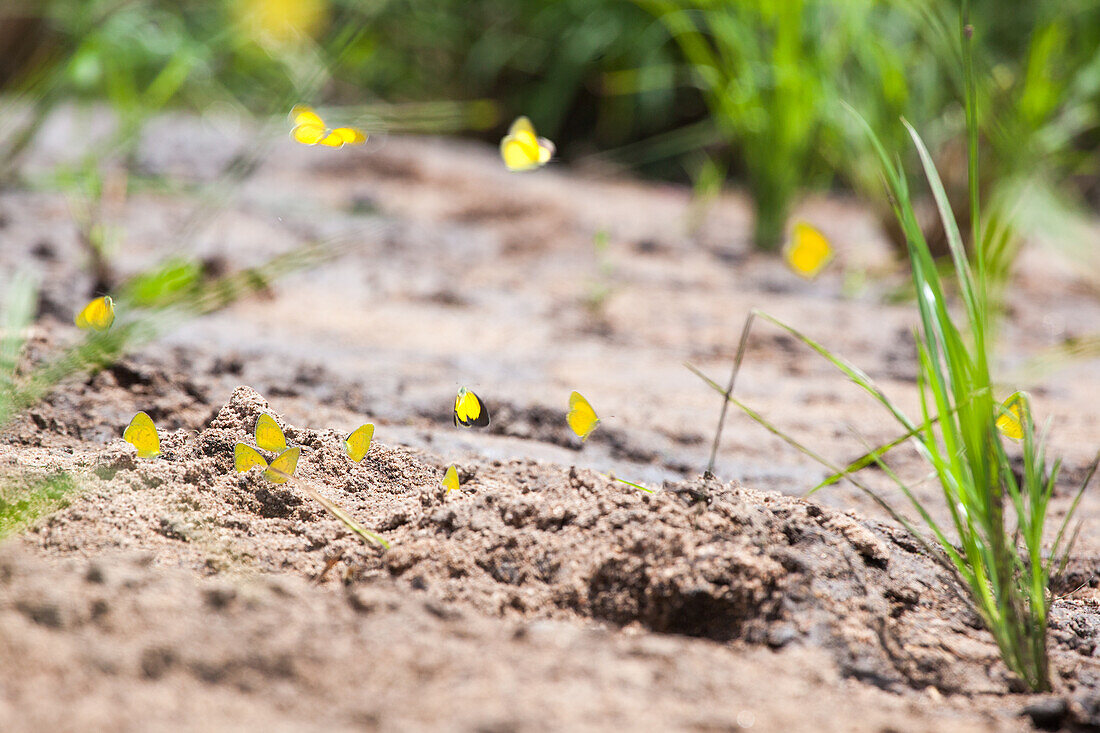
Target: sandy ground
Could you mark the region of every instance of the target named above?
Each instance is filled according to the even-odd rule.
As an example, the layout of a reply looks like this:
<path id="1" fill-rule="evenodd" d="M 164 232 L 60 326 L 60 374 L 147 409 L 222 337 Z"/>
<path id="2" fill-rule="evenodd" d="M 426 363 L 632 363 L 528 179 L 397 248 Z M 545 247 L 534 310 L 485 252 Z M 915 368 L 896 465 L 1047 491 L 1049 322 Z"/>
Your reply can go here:
<path id="1" fill-rule="evenodd" d="M 744 417 L 731 411 L 713 481 L 701 481 L 721 399 L 681 365 L 685 360 L 724 382 L 747 309 L 756 305 L 792 323 L 862 367 L 905 407 L 916 409 L 913 307 L 902 298 L 905 278 L 869 217 L 847 199 L 808 200 L 798 213 L 832 237 L 839 259 L 820 279 L 808 284 L 748 248 L 749 212 L 741 196 L 726 194 L 702 215 L 693 215 L 688 191 L 612 177 L 581 177 L 554 166 L 525 176 L 508 175 L 490 148 L 431 139 L 387 138 L 360 150 L 321 151 L 274 142 L 257 174 L 238 188 L 213 182 L 238 139 L 208 121 L 164 120 L 137 159 L 139 171 L 197 183 L 193 193 L 137 192 L 107 213 L 125 237 L 114 259 L 119 279 L 180 251 L 236 271 L 313 241 L 340 242 L 340 258 L 281 279 L 265 294 L 176 327 L 114 368 L 66 384 L 0 434 L 0 468 L 6 471 L 76 470 L 81 488 L 61 509 L 0 549 L 0 729 L 13 730 L 285 729 L 436 730 L 1026 730 L 1025 705 L 1047 706 L 1051 721 L 1082 727 L 1100 722 L 1099 599 L 1100 500 L 1087 493 L 1080 510 L 1087 524 L 1054 608 L 1052 639 L 1056 696 L 1040 699 L 1015 693 L 992 645 L 941 569 L 856 489 L 837 485 L 807 501 L 796 498 L 827 473 Z M 1081 362 L 1021 383 L 1019 369 L 1038 350 L 1100 331 L 1100 299 L 1068 264 L 1038 245 L 1024 254 L 1014 283 L 998 367 L 1006 389 L 1031 388 L 1036 414 L 1052 421 L 1051 450 L 1066 461 L 1052 515 L 1060 517 L 1100 442 L 1100 419 L 1093 407 L 1100 365 Z M 825 455 L 841 463 L 897 433 L 888 415 L 806 348 L 760 324 L 736 390 L 743 399 Z M 66 196 L 43 189 L 0 194 L 0 266 L 30 265 L 44 282 L 36 342 L 41 350 L 77 339 L 69 319 L 91 288 Z M 295 481 L 316 488 L 393 543 L 387 553 L 365 547 L 294 485 L 275 487 L 232 471 L 232 444 L 246 439 L 260 411 L 273 413 L 304 452 Z M 165 456 L 139 463 L 118 436 L 135 410 L 149 411 L 163 432 Z M 481 395 L 494 415 L 488 431 L 466 431 L 450 425 L 452 395 L 463 384 Z M 572 389 L 585 393 L 603 422 L 583 447 L 563 423 Z M 365 420 L 378 425 L 370 455 L 357 466 L 342 455 L 340 437 Z M 68 121 L 47 128 L 31 176 L 64 159 Z M 927 470 L 904 449 L 893 458 L 899 473 L 917 482 Z M 444 495 L 437 482 L 451 462 L 461 470 L 461 495 Z M 652 497 L 606 478 L 608 472 L 660 490 Z M 903 507 L 880 473 L 867 479 Z M 931 481 L 918 488 L 942 516 Z"/>

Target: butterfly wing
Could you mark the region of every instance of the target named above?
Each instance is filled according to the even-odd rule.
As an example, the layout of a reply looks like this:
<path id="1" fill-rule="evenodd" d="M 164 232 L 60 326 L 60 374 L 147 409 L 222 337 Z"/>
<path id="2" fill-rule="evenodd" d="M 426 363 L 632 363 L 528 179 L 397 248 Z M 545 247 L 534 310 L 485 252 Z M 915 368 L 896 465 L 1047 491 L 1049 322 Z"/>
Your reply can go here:
<path id="1" fill-rule="evenodd" d="M 1021 393 L 1015 393 L 1006 399 L 1002 406 L 1007 412 L 1001 412 L 996 420 L 996 427 L 1007 437 L 1014 440 L 1021 440 L 1024 436 L 1024 430 L 1021 417 L 1022 403 L 1023 398 Z"/>
<path id="2" fill-rule="evenodd" d="M 514 172 L 526 171 L 536 167 L 537 150 L 533 155 L 531 148 L 514 138 L 506 137 L 501 144 L 501 155 L 507 169 Z"/>
<path id="3" fill-rule="evenodd" d="M 556 150 L 555 145 L 549 140 L 545 138 L 538 138 L 538 151 L 539 149 L 538 162 L 541 165 L 547 163 L 553 156 Z"/>
<path id="4" fill-rule="evenodd" d="M 97 331 L 105 331 L 114 323 L 115 313 L 112 299 L 108 295 L 90 301 L 76 316 L 74 320 L 76 326 L 82 329 L 93 329 Z"/>
<path id="5" fill-rule="evenodd" d="M 374 424 L 364 424 L 348 435 L 345 441 L 345 445 L 348 456 L 355 462 L 359 462 L 367 455 L 374 432 Z"/>
<path id="6" fill-rule="evenodd" d="M 273 460 L 268 468 L 264 473 L 265 478 L 273 483 L 280 484 L 284 483 L 290 479 L 294 473 L 301 451 L 300 447 L 296 446 L 284 451 L 277 457 Z"/>
<path id="7" fill-rule="evenodd" d="M 329 135 L 329 131 L 322 125 L 305 124 L 296 126 L 291 133 L 292 138 L 299 143 L 306 145 L 315 145 L 324 141 Z"/>
<path id="8" fill-rule="evenodd" d="M 570 409 L 567 415 L 567 422 L 572 430 L 584 441 L 599 423 L 599 419 L 589 402 L 579 393 L 575 391 L 570 396 L 569 405 Z"/>
<path id="9" fill-rule="evenodd" d="M 263 413 L 258 417 L 255 429 L 255 437 L 257 446 L 264 450 L 279 453 L 287 449 L 287 443 L 283 432 L 274 419 L 268 413 Z"/>
<path id="10" fill-rule="evenodd" d="M 310 125 L 324 128 L 326 126 L 322 119 L 313 108 L 307 105 L 296 105 L 291 112 L 291 117 L 295 126 Z"/>
<path id="11" fill-rule="evenodd" d="M 353 145 L 359 145 L 365 143 L 367 139 L 367 134 L 357 128 L 343 127 L 332 129 L 332 134 L 337 136 L 342 142 L 342 144 Z"/>
<path id="12" fill-rule="evenodd" d="M 294 140 L 305 145 L 315 145 L 322 142 L 330 133 L 321 117 L 310 107 L 304 105 L 297 105 L 290 111 L 294 126 L 291 135 Z"/>
<path id="13" fill-rule="evenodd" d="M 160 447 L 159 438 L 154 424 L 150 417 L 144 412 L 138 412 L 132 419 L 124 432 L 123 439 L 135 447 L 140 458 L 152 458 L 160 455 Z"/>
<path id="14" fill-rule="evenodd" d="M 519 116 L 512 124 L 509 129 L 508 136 L 524 136 L 531 139 L 536 138 L 536 133 L 533 125 L 528 117 L 524 116 Z"/>
<path id="15" fill-rule="evenodd" d="M 462 425 L 468 427 L 469 425 L 466 401 L 467 392 L 465 388 L 460 388 L 455 401 L 453 412 L 453 422 L 455 426 Z"/>
<path id="16" fill-rule="evenodd" d="M 474 392 L 467 392 L 466 403 L 467 401 L 467 413 L 470 425 L 477 427 L 488 427 L 490 419 L 489 411 L 480 398 Z"/>
<path id="17" fill-rule="evenodd" d="M 318 144 L 329 147 L 340 149 L 344 144 L 344 140 L 342 136 L 331 130 L 326 130 L 326 134 L 319 140 Z"/>
<path id="18" fill-rule="evenodd" d="M 234 465 L 237 472 L 245 472 L 252 468 L 257 466 L 267 469 L 268 464 L 265 458 L 254 448 L 246 444 L 239 442 L 235 444 L 234 453 Z"/>
<path id="19" fill-rule="evenodd" d="M 818 230 L 805 222 L 799 222 L 795 227 L 792 238 L 784 250 L 784 257 L 789 267 L 797 274 L 807 279 L 815 278 L 832 258 L 832 248 L 827 238 Z"/>
<path id="20" fill-rule="evenodd" d="M 448 468 L 442 481 L 442 485 L 448 493 L 453 490 L 457 491 L 459 488 L 459 481 L 456 469 L 452 464 Z"/>

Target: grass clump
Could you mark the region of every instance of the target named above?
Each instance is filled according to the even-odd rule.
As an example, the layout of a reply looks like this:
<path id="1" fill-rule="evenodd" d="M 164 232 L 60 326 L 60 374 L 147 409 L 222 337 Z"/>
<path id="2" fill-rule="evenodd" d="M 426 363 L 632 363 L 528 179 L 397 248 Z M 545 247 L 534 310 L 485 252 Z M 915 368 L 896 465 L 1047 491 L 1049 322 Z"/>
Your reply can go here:
<path id="1" fill-rule="evenodd" d="M 76 480 L 70 474 L 59 473 L 45 476 L 18 475 L 11 477 L 0 477 L 0 540 L 34 523 L 38 519 L 64 506 L 68 496 L 77 490 Z"/>
<path id="2" fill-rule="evenodd" d="M 811 12 L 801 1 L 776 4 L 744 3 L 682 2 L 678 0 L 636 0 L 659 19 L 677 45 L 695 77 L 717 129 L 731 144 L 738 145 L 753 202 L 755 218 L 754 242 L 761 249 L 777 249 L 781 243 L 790 208 L 801 188 L 823 120 L 823 101 L 827 99 L 829 70 L 837 71 L 839 61 L 807 41 Z"/>
<path id="3" fill-rule="evenodd" d="M 875 461 L 901 490 L 931 532 L 938 555 L 951 568 L 1000 649 L 1005 664 L 1027 688 L 1036 691 L 1050 690 L 1047 636 L 1050 579 L 1064 564 L 1078 531 L 1068 531 L 1084 486 L 1080 490 L 1049 545 L 1045 546 L 1049 504 L 1060 469 L 1060 460 L 1047 461 L 1047 430 L 1037 431 L 1026 394 L 1019 393 L 1018 419 L 996 398 L 990 364 L 996 309 L 996 284 L 991 275 L 989 249 L 997 225 L 982 228 L 978 183 L 978 115 L 967 2 L 963 3 L 960 26 L 968 135 L 969 219 L 975 251 L 972 265 L 943 184 L 925 144 L 914 128 L 904 123 L 921 162 L 947 238 L 953 269 L 942 276 L 916 215 L 905 172 L 866 123 L 862 122 L 877 156 L 894 210 L 905 237 L 920 321 L 916 337 L 921 418 L 911 419 L 862 371 L 776 318 L 754 311 L 746 323 L 729 385 L 725 390 L 708 379 L 712 387 L 725 394 L 725 406 L 732 402 L 761 424 L 868 492 L 927 547 L 933 545 L 876 493 L 849 475 L 861 466 Z M 950 519 L 950 525 L 937 522 L 912 489 L 884 461 L 884 452 L 901 441 L 893 441 L 841 470 L 785 434 L 731 395 L 751 323 L 757 315 L 799 338 L 882 404 L 904 428 L 903 436 L 934 469 Z M 1018 421 L 1022 434 L 1018 447 L 998 429 L 997 421 L 1010 416 Z M 961 302 L 961 315 L 952 315 L 947 293 L 956 291 Z M 1013 455 L 1019 453 L 1022 470 L 1014 471 Z"/>

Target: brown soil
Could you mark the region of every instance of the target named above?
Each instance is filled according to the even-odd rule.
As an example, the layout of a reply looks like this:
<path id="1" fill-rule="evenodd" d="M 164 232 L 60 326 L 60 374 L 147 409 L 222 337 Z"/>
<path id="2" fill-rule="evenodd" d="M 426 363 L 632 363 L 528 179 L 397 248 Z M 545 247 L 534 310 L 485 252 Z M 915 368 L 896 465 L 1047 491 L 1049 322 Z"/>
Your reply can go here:
<path id="1" fill-rule="evenodd" d="M 720 402 L 679 363 L 687 359 L 723 379 L 747 308 L 757 304 L 792 322 L 862 366 L 905 406 L 915 406 L 911 307 L 885 297 L 905 282 L 866 216 L 845 200 L 811 201 L 802 213 L 834 237 L 840 262 L 815 283 L 799 282 L 775 260 L 748 252 L 746 206 L 735 194 L 721 199 L 693 232 L 685 228 L 688 194 L 680 189 L 571 176 L 561 170 L 509 177 L 487 149 L 419 139 L 388 139 L 380 149 L 330 152 L 280 145 L 211 226 L 180 232 L 191 202 L 184 196 L 136 194 L 114 216 L 127 233 L 118 275 L 135 272 L 182 246 L 233 271 L 316 238 L 352 242 L 341 259 L 282 279 L 265 295 L 180 327 L 109 369 L 65 384 L 0 434 L 0 466 L 7 472 L 74 471 L 81 485 L 64 506 L 0 548 L 0 730 L 693 730 L 1024 730 L 1037 721 L 1080 729 L 1100 726 L 1100 537 L 1087 526 L 1054 603 L 1051 640 L 1055 695 L 1021 695 L 944 567 L 855 490 L 836 486 L 808 501 L 796 497 L 824 474 L 790 448 L 732 412 L 714 480 L 700 479 Z M 826 455 L 842 462 L 896 432 L 886 415 L 796 343 L 760 326 L 742 374 L 738 394 Z M 31 265 L 45 284 L 31 355 L 75 340 L 70 318 L 91 284 L 60 193 L 0 195 L 4 223 L 0 267 Z M 1004 334 L 1006 374 L 1037 349 L 1100 330 L 1100 302 L 1074 274 L 1037 248 L 1025 255 Z M 1067 460 L 1052 514 L 1059 519 L 1100 440 L 1100 418 L 1089 402 L 1100 382 L 1098 365 L 1079 363 L 1030 385 L 1038 412 L 1055 420 L 1051 450 Z M 296 477 L 283 487 L 232 469 L 232 444 L 247 439 L 260 411 L 272 413 L 303 452 Z M 149 146 L 138 161 L 146 172 L 210 179 L 211 161 L 231 158 L 233 138 L 223 135 L 226 148 L 201 159 L 186 145 Z M 163 457 L 141 462 L 119 437 L 130 416 L 141 408 L 162 428 Z M 479 393 L 494 414 L 488 431 L 454 429 L 448 416 L 453 394 L 463 383 Z M 571 389 L 584 391 L 605 421 L 582 448 L 563 423 Z M 365 546 L 302 491 L 308 485 L 392 543 L 388 552 Z M 368 419 L 378 425 L 370 454 L 357 466 L 342 453 L 342 435 Z M 204 134 L 189 120 L 165 120 L 160 141 Z M 896 467 L 915 481 L 926 472 L 916 457 L 898 451 Z M 462 491 L 446 495 L 438 482 L 451 462 L 459 468 Z M 658 489 L 649 495 L 606 477 L 609 472 Z M 1089 493 L 1081 516 L 1094 527 L 1100 503 Z M 609 235 L 606 253 L 592 248 L 598 230 Z M 902 507 L 882 475 L 868 477 Z M 928 481 L 920 494 L 938 507 Z"/>

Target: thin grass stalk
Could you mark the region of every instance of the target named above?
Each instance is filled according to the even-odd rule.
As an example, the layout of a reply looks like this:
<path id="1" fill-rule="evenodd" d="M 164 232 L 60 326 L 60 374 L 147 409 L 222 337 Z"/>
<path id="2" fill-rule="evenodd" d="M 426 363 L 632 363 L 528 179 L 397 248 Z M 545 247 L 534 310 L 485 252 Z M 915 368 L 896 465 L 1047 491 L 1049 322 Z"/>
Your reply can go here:
<path id="1" fill-rule="evenodd" d="M 752 323 L 757 311 L 753 308 L 749 313 L 743 326 L 729 381 L 724 394 L 726 398 L 722 404 L 719 420 L 712 446 L 710 457 L 706 469 L 706 474 L 712 475 L 716 459 L 717 452 L 728 409 L 730 402 L 728 398 L 732 394 L 741 365 Z"/>
<path id="2" fill-rule="evenodd" d="M 918 542 L 934 557 L 936 556 L 927 540 L 903 517 L 894 510 L 883 498 L 854 476 L 784 432 L 750 407 L 730 394 L 724 400 L 740 408 L 745 414 L 766 429 L 808 457 L 835 472 L 841 473 L 843 477 L 867 495 L 911 533 Z M 721 386 L 692 364 L 685 362 L 684 366 L 711 387 L 720 393 L 725 394 Z M 935 528 L 934 520 L 928 515 L 924 517 Z"/>
<path id="3" fill-rule="evenodd" d="M 978 137 L 979 133 L 976 84 L 974 71 L 972 46 L 974 29 L 970 22 L 970 0 L 962 0 L 960 16 L 960 35 L 962 54 L 964 86 L 964 97 L 967 133 L 968 179 L 968 186 L 971 226 L 971 243 L 975 250 L 980 283 L 985 283 L 985 257 L 983 239 L 981 235 L 980 211 Z"/>

